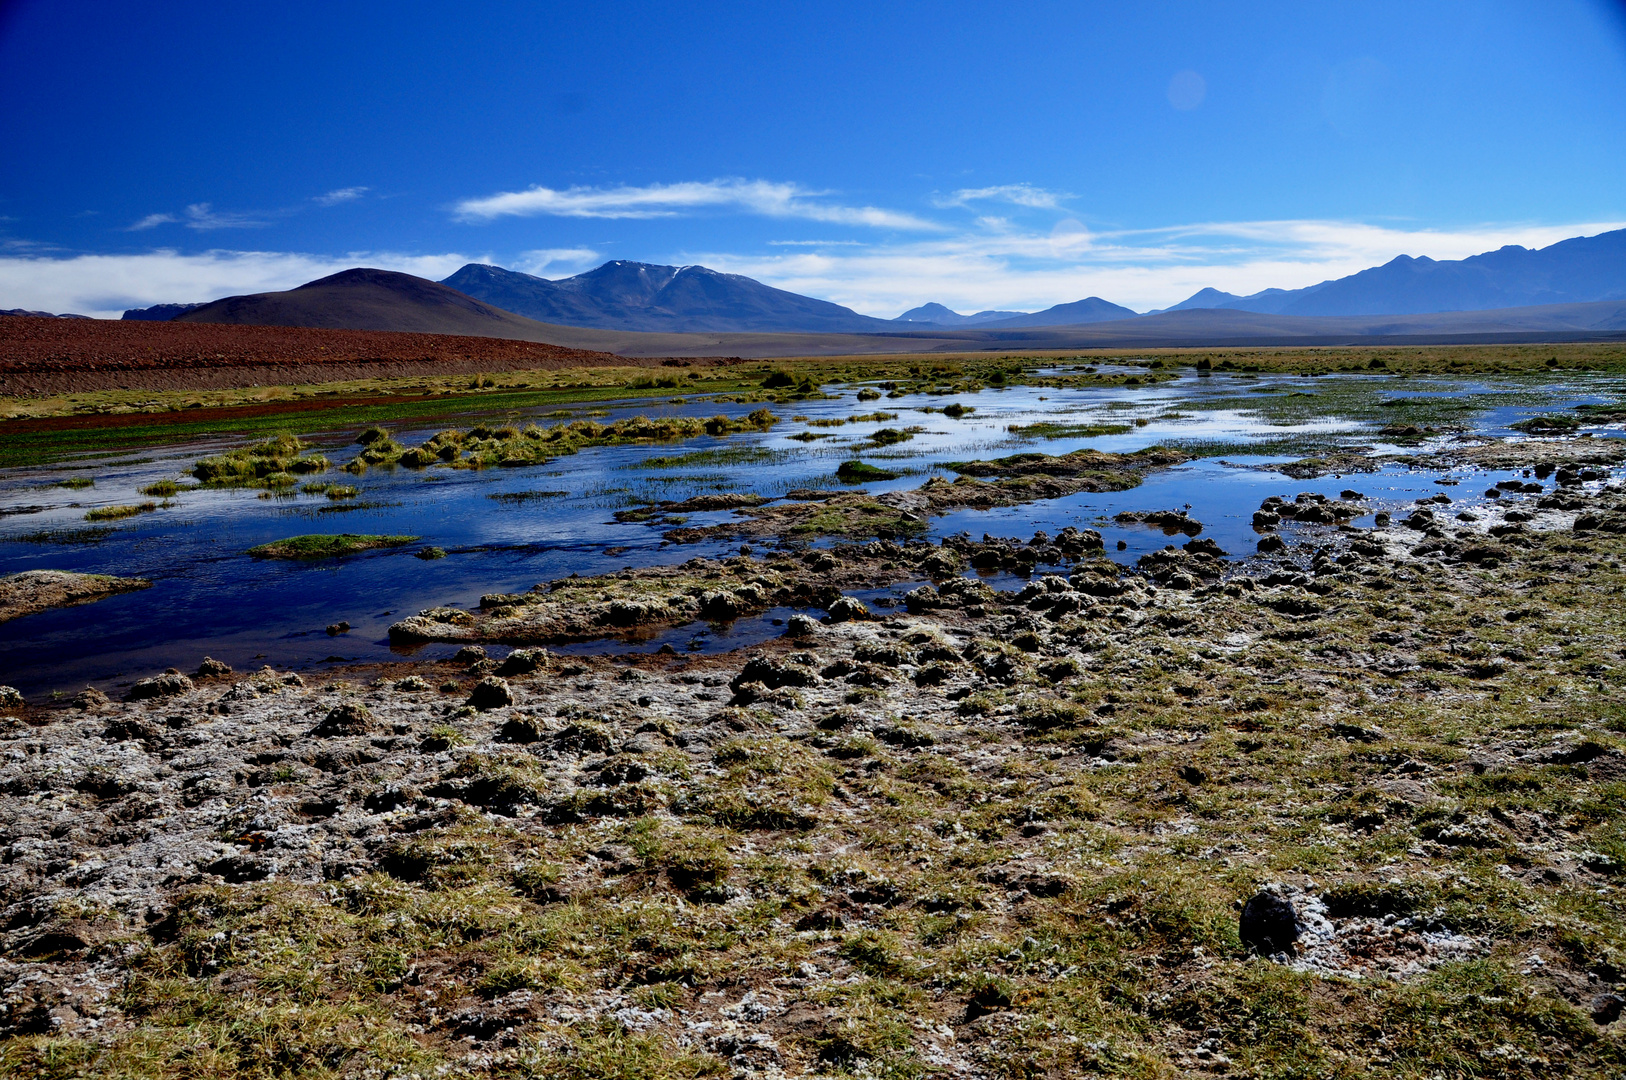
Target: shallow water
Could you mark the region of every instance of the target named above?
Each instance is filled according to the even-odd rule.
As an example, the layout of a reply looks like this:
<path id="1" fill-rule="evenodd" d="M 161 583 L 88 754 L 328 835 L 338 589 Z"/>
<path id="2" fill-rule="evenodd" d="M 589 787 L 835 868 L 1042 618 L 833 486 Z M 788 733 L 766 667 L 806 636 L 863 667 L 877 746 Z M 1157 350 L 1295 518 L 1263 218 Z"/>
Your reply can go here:
<path id="1" fill-rule="evenodd" d="M 196 443 L 141 452 L 146 464 L 78 462 L 0 473 L 0 574 L 47 568 L 151 578 L 154 588 L 0 624 L 0 679 L 30 696 L 94 684 L 110 691 L 169 665 L 191 670 L 206 653 L 241 669 L 265 663 L 294 668 L 391 658 L 386 628 L 401 615 L 436 605 L 474 606 L 483 592 L 520 592 L 543 580 L 730 553 L 733 544 L 670 545 L 660 535 L 671 526 L 615 522 L 616 509 L 717 491 L 749 491 L 775 496 L 797 487 L 836 488 L 835 467 L 855 456 L 906 475 L 863 487 L 872 492 L 915 487 L 949 462 L 1031 451 L 1058 454 L 1082 447 L 1123 452 L 1163 443 L 1220 444 L 1225 451 L 1152 476 L 1130 492 L 1078 495 L 1013 508 L 956 512 L 931 522 L 932 539 L 960 532 L 1024 538 L 1074 525 L 1101 531 L 1111 555 L 1127 562 L 1173 541 L 1159 530 L 1111 522 L 1119 510 L 1187 509 L 1222 548 L 1238 557 L 1254 552 L 1251 514 L 1266 495 L 1354 488 L 1368 495 L 1372 509 L 1392 508 L 1441 491 L 1472 507 L 1502 474 L 1457 472 L 1458 485 L 1439 486 L 1435 474 L 1394 464 L 1377 473 L 1297 482 L 1262 466 L 1303 456 L 1293 442 L 1376 445 L 1387 401 L 1421 397 L 1475 434 L 1506 435 L 1520 418 L 1620 396 L 1618 380 L 1577 378 L 1544 384 L 1518 380 L 1393 379 L 1385 376 L 1292 377 L 1188 374 L 1169 384 L 1076 390 L 1020 387 L 957 395 L 921 395 L 857 402 L 854 387 L 827 387 L 830 399 L 770 405 L 782 420 L 771 431 L 671 444 L 594 448 L 538 467 L 481 471 L 373 469 L 361 478 L 329 473 L 363 490 L 347 503 L 304 494 L 266 499 L 248 489 L 186 491 L 156 512 L 119 522 L 94 543 L 40 543 L 22 539 L 42 532 L 83 530 L 91 507 L 145 501 L 135 489 L 159 479 L 182 477 L 194 461 L 231 443 Z M 411 558 L 412 548 L 309 563 L 252 559 L 246 549 L 293 534 L 340 532 L 410 534 L 451 553 L 434 562 Z M 727 650 L 772 636 L 789 612 L 776 611 L 723 628 L 696 623 L 636 643 L 594 642 L 572 650 Z M 593 406 L 595 416 L 744 414 L 760 405 L 696 400 L 679 405 L 648 400 Z M 441 428 L 479 421 L 557 423 L 539 410 L 486 415 L 465 412 L 422 429 L 397 429 L 399 441 L 413 445 Z M 1006 429 L 1039 421 L 1128 425 L 1121 434 L 1024 439 Z M 910 441 L 876 450 L 864 444 L 877 428 L 923 427 Z M 352 456 L 347 433 L 303 433 L 340 463 Z M 819 428 L 790 418 L 835 419 L 876 412 L 898 413 L 897 419 Z M 490 496 L 541 490 L 567 494 L 508 503 Z M 94 477 L 95 487 L 75 491 L 52 485 L 73 475 Z M 934 412 L 956 401 L 976 411 L 959 421 Z M 686 515 L 688 526 L 729 520 L 720 512 Z M 330 638 L 323 627 L 349 621 L 350 632 Z M 412 656 L 449 654 L 450 646 L 425 646 Z M 831 436 L 806 443 L 790 437 L 805 432 Z M 870 597 L 901 596 L 904 586 Z"/>

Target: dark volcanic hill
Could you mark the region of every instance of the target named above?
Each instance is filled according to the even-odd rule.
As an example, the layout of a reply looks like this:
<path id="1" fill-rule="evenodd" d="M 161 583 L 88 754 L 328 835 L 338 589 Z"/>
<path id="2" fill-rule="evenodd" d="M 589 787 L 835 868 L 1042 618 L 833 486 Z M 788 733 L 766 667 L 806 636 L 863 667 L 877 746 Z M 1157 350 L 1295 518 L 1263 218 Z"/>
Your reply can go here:
<path id="1" fill-rule="evenodd" d="M 971 315 L 962 315 L 939 303 L 931 302 L 905 312 L 891 321 L 895 323 L 909 323 L 921 325 L 964 327 L 986 324 L 1028 314 L 1020 311 L 983 310 Z"/>
<path id="2" fill-rule="evenodd" d="M 169 321 L 205 305 L 201 303 L 163 303 L 144 308 L 126 309 L 120 318 L 126 321 Z"/>
<path id="3" fill-rule="evenodd" d="M 701 266 L 673 267 L 616 260 L 570 278 L 551 280 L 485 264 L 468 264 L 441 283 L 497 307 L 543 322 L 590 328 L 661 332 L 872 332 L 897 329 L 891 322 L 863 316 L 843 306 L 770 287 L 745 276 L 721 273 Z"/>
<path id="4" fill-rule="evenodd" d="M 90 316 L 70 313 L 60 314 L 22 309 L 0 310 L 0 315 L 23 317 L 60 319 L 90 319 Z"/>
<path id="5" fill-rule="evenodd" d="M 1057 305 L 1045 310 L 989 322 L 982 325 L 988 329 L 1055 326 L 1064 326 L 1113 321 L 1137 317 L 1138 313 L 1129 308 L 1114 304 L 1097 297 L 1090 297 L 1078 301 Z"/>
<path id="6" fill-rule="evenodd" d="M 1471 311 L 1626 299 L 1626 229 L 1588 237 L 1571 238 L 1538 250 L 1514 245 L 1460 260 L 1439 261 L 1402 255 L 1381 266 L 1298 290 L 1269 289 L 1245 297 L 1207 288 L 1167 311 L 1212 308 L 1301 316 L 1343 316 Z"/>
<path id="7" fill-rule="evenodd" d="M 444 285 L 408 274 L 358 267 L 285 291 L 229 297 L 200 306 L 175 317 L 174 322 L 383 330 L 535 340 L 550 340 L 549 328 L 466 295 Z"/>

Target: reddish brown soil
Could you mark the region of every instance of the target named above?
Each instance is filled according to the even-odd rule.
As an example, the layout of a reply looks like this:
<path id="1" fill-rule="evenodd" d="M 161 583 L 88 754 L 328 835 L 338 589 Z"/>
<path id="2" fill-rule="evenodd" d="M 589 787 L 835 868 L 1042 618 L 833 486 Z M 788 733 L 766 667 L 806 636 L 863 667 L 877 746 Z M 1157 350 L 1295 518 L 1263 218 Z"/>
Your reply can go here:
<path id="1" fill-rule="evenodd" d="M 340 381 L 352 379 L 563 368 L 612 364 L 659 364 L 659 359 L 628 360 L 612 354 L 509 339 L 379 331 L 0 316 L 0 395 L 30 395 L 115 389 L 198 389 Z"/>

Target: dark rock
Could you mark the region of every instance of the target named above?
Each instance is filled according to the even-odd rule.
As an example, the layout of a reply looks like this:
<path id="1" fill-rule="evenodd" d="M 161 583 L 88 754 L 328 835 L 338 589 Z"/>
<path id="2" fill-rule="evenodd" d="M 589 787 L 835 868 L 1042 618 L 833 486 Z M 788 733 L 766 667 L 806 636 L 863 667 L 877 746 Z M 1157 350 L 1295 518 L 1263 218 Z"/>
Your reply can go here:
<path id="1" fill-rule="evenodd" d="M 723 590 L 705 593 L 699 600 L 699 611 L 702 617 L 714 621 L 728 621 L 736 618 L 747 610 L 747 606 L 733 593 Z"/>
<path id="2" fill-rule="evenodd" d="M 864 620 L 871 618 L 871 613 L 863 603 L 855 599 L 844 596 L 838 599 L 827 608 L 827 614 L 830 622 L 835 623 Z"/>
<path id="3" fill-rule="evenodd" d="M 326 629 L 327 636 L 338 636 L 347 633 L 351 629 L 351 625 L 346 621 L 341 621 L 336 623 L 328 625 Z"/>
<path id="4" fill-rule="evenodd" d="M 1296 910 L 1289 900 L 1272 892 L 1260 891 L 1243 906 L 1239 921 L 1239 935 L 1244 945 L 1251 951 L 1260 955 L 1269 956 L 1290 952 L 1300 933 Z"/>
<path id="5" fill-rule="evenodd" d="M 502 725 L 498 736 L 501 741 L 522 744 L 530 744 L 543 740 L 549 734 L 546 728 L 536 717 L 515 716 Z"/>
<path id="6" fill-rule="evenodd" d="M 515 649 L 496 670 L 495 674 L 505 676 L 531 674 L 546 666 L 549 656 L 546 649 Z"/>
<path id="7" fill-rule="evenodd" d="M 1202 538 L 1189 541 L 1183 546 L 1183 550 L 1191 554 L 1205 554 L 1218 558 L 1228 555 L 1212 538 Z"/>
<path id="8" fill-rule="evenodd" d="M 1286 550 L 1287 546 L 1286 542 L 1278 535 L 1267 535 L 1259 540 L 1257 544 L 1257 551 L 1261 554 L 1270 554 Z"/>
<path id="9" fill-rule="evenodd" d="M 763 657 L 757 657 L 750 660 L 739 674 L 727 685 L 737 693 L 745 684 L 758 683 L 769 689 L 776 689 L 785 686 L 805 687 L 813 684 L 816 679 L 815 671 L 805 666 L 793 663 L 782 663 Z"/>
<path id="10" fill-rule="evenodd" d="M 110 699 L 101 691 L 93 687 L 87 687 L 74 695 L 71 701 L 74 707 L 84 710 L 94 710 L 110 704 Z"/>
<path id="11" fill-rule="evenodd" d="M 814 636 L 818 628 L 818 622 L 805 614 L 796 614 L 791 616 L 786 625 L 785 636 L 795 639 L 804 639 Z"/>
<path id="12" fill-rule="evenodd" d="M 364 734 L 373 728 L 373 718 L 366 706 L 355 702 L 345 702 L 331 709 L 313 733 L 323 737 Z"/>
<path id="13" fill-rule="evenodd" d="M 161 675 L 139 681 L 133 685 L 126 696 L 126 700 L 132 701 L 143 700 L 176 695 L 192 691 L 194 687 L 192 680 L 185 676 L 171 671 Z"/>
<path id="14" fill-rule="evenodd" d="M 146 741 L 156 741 L 160 735 L 160 729 L 150 721 L 137 717 L 122 717 L 111 720 L 103 732 L 104 738 L 114 742 L 131 740 Z"/>
<path id="15" fill-rule="evenodd" d="M 226 663 L 206 656 L 197 670 L 196 675 L 200 678 L 218 677 L 233 674 L 233 669 Z"/>
<path id="16" fill-rule="evenodd" d="M 467 703 L 478 710 L 485 711 L 514 704 L 515 698 L 507 682 L 494 676 L 487 676 L 474 686 Z"/>
<path id="17" fill-rule="evenodd" d="M 471 664 L 486 658 L 486 651 L 483 646 L 475 645 L 461 647 L 452 659 L 454 663 L 465 664 Z"/>
<path id="18" fill-rule="evenodd" d="M 1600 1025 L 1604 1025 L 1612 1023 L 1620 1017 L 1626 1005 L 1626 998 L 1618 994 L 1610 993 L 1599 995 L 1592 1000 L 1590 1010 L 1593 1020 Z"/>
<path id="19" fill-rule="evenodd" d="M 919 614 L 941 605 L 941 601 L 936 589 L 929 585 L 924 585 L 905 594 L 905 607 L 912 614 Z"/>

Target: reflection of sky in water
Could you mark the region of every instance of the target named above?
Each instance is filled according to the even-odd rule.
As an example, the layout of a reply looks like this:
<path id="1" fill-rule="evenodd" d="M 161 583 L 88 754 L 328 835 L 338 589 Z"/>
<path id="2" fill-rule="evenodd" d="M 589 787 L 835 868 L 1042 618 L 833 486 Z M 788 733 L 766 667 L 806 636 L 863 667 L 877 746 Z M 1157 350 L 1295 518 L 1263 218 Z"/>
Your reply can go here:
<path id="1" fill-rule="evenodd" d="M 1073 526 L 1101 530 L 1112 555 L 1125 561 L 1183 538 L 1110 522 L 1118 511 L 1184 508 L 1230 553 L 1252 552 L 1251 513 L 1266 495 L 1357 488 L 1380 504 L 1398 505 L 1442 490 L 1472 503 L 1499 474 L 1462 475 L 1461 487 L 1435 487 L 1433 475 L 1392 465 L 1380 473 L 1300 482 L 1253 467 L 1268 459 L 1249 456 L 1245 445 L 1298 437 L 1376 445 L 1369 425 L 1333 414 L 1274 424 L 1235 403 L 1263 386 L 1310 393 L 1341 378 L 1187 376 L 1149 387 L 1065 389 L 1018 387 L 959 395 L 915 395 L 860 403 L 849 389 L 828 400 L 769 405 L 782 420 L 772 431 L 654 446 L 601 447 L 531 468 L 482 471 L 375 469 L 358 479 L 334 471 L 327 478 L 360 485 L 362 510 L 310 495 L 262 499 L 251 489 L 184 492 L 170 508 L 115 524 L 109 537 L 95 544 L 27 544 L 14 538 L 39 531 L 84 529 L 87 507 L 143 501 L 136 488 L 183 472 L 197 458 L 236 441 L 141 452 L 152 463 L 81 470 L 14 470 L 0 480 L 1 573 L 50 568 L 153 578 L 154 589 L 0 624 L 0 680 L 32 693 L 139 677 L 170 664 L 189 670 L 207 653 L 238 666 L 313 664 L 332 656 L 363 660 L 388 659 L 387 626 L 402 614 L 435 605 L 473 606 L 483 592 L 520 592 L 543 580 L 728 553 L 735 544 L 673 546 L 660 539 L 665 526 L 615 522 L 614 511 L 648 501 L 743 489 L 776 496 L 797 487 L 837 488 L 835 468 L 855 456 L 906 475 L 864 487 L 872 492 L 915 487 L 948 462 L 1027 452 L 1059 454 L 1083 447 L 1122 453 L 1169 441 L 1237 443 L 1235 451 L 1155 474 L 1138 488 L 987 511 L 960 511 L 932 522 L 932 538 L 963 532 L 1020 538 Z M 453 553 L 435 562 L 387 551 L 314 564 L 254 561 L 241 554 L 249 547 L 295 534 L 345 532 L 414 534 Z M 1611 398 L 1619 380 L 1573 380 L 1533 394 L 1528 384 L 1507 384 L 1509 400 L 1466 417 L 1478 431 L 1499 435 L 1523 417 Z M 776 633 L 776 612 L 726 628 L 686 627 L 664 633 L 635 647 L 728 649 Z M 641 402 L 577 407 L 572 415 L 743 415 L 758 404 Z M 1499 384 L 1433 379 L 1409 383 L 1362 376 L 1360 382 L 1387 397 L 1493 395 Z M 556 423 L 551 407 L 530 412 L 464 415 L 396 432 L 411 445 L 444 428 L 488 421 Z M 1130 425 L 1121 435 L 1019 438 L 1008 427 L 1037 423 Z M 674 468 L 643 468 L 647 459 L 716 450 L 723 458 Z M 818 428 L 790 418 L 833 419 L 879 411 L 898 414 L 892 419 Z M 876 449 L 866 439 L 880 428 L 922 427 L 908 442 Z M 524 491 L 565 491 L 564 496 L 505 504 L 487 496 Z M 313 438 L 338 463 L 353 456 L 342 435 Z M 46 485 L 70 476 L 94 476 L 94 488 L 74 491 Z M 730 512 L 685 514 L 689 526 L 727 521 Z M 957 401 L 976 410 L 958 421 L 933 411 Z M 322 628 L 343 619 L 352 632 L 330 639 Z M 451 648 L 428 645 L 417 655 L 440 656 Z M 808 443 L 790 437 L 804 431 L 827 436 Z"/>

